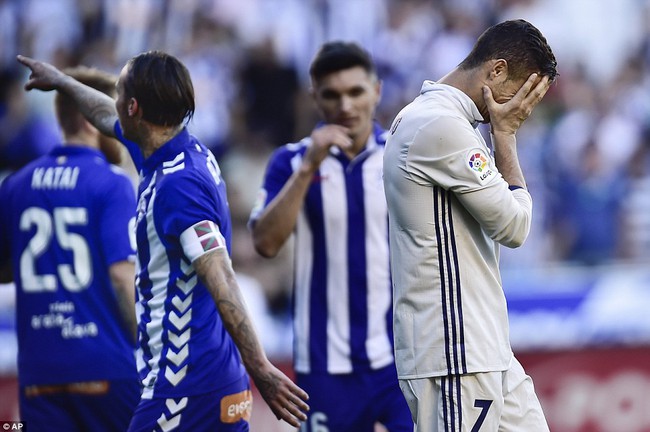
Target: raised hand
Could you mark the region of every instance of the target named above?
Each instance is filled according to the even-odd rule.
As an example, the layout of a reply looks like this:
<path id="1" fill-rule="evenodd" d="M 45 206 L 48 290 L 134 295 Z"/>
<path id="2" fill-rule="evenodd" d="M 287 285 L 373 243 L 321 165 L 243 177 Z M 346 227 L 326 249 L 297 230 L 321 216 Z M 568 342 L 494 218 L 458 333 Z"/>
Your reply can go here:
<path id="1" fill-rule="evenodd" d="M 314 130 L 311 135 L 312 144 L 307 150 L 304 158 L 304 162 L 310 165 L 313 171 L 317 170 L 321 163 L 327 156 L 331 147 L 334 146 L 339 148 L 344 151 L 351 148 L 353 144 L 352 139 L 347 135 L 348 129 L 340 125 L 332 124 L 327 124 Z"/>
<path id="2" fill-rule="evenodd" d="M 521 125 L 529 116 L 532 112 L 535 106 L 541 101 L 548 90 L 550 83 L 549 77 L 543 76 L 540 80 L 539 75 L 533 72 L 511 100 L 504 103 L 499 103 L 494 100 L 490 87 L 483 86 L 483 94 L 490 116 L 491 129 L 493 133 L 515 134 Z"/>
<path id="3" fill-rule="evenodd" d="M 114 100 L 109 96 L 91 87 L 84 85 L 50 64 L 24 56 L 18 54 L 17 61 L 32 70 L 24 89 L 29 90 L 36 89 L 44 91 L 58 90 L 70 96 L 76 103 L 78 108 L 86 118 L 90 122 L 103 134 L 110 137 L 114 137 L 113 127 L 118 118 Z"/>
<path id="4" fill-rule="evenodd" d="M 27 82 L 24 87 L 27 90 L 36 89 L 46 91 L 56 90 L 59 86 L 61 80 L 68 76 L 52 65 L 25 56 L 19 55 L 17 57 L 17 61 L 30 69 L 31 73 Z"/>

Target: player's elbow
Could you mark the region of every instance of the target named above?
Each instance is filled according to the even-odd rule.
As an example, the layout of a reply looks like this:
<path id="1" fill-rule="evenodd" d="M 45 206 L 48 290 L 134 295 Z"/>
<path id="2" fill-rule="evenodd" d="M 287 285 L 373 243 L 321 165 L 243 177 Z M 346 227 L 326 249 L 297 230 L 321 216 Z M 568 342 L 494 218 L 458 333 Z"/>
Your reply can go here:
<path id="1" fill-rule="evenodd" d="M 499 243 L 506 247 L 514 249 L 522 246 L 526 240 L 527 236 L 516 236 L 508 238 L 499 241 Z"/>
<path id="2" fill-rule="evenodd" d="M 262 241 L 258 242 L 254 242 L 255 249 L 259 255 L 265 258 L 274 258 L 278 254 L 278 249 L 274 247 L 266 242 Z"/>
<path id="3" fill-rule="evenodd" d="M 265 258 L 274 258 L 278 254 L 279 248 L 273 240 L 268 236 L 253 232 L 253 242 L 256 252 L 260 255 Z"/>
<path id="4" fill-rule="evenodd" d="M 109 276 L 114 289 L 117 295 L 125 295 L 130 296 L 135 294 L 134 279 L 135 281 L 135 264 L 127 260 L 114 263 L 109 266 Z"/>
<path id="5" fill-rule="evenodd" d="M 493 239 L 503 246 L 511 248 L 517 248 L 523 245 L 529 235 L 530 229 L 530 220 L 529 215 L 523 215 L 523 217 L 514 219 L 511 223 L 493 237 Z"/>

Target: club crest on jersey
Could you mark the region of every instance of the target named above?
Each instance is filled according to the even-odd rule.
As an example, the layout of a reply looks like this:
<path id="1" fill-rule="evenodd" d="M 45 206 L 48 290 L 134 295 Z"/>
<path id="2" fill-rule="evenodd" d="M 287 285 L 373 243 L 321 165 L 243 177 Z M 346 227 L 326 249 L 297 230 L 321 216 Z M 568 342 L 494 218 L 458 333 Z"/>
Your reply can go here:
<path id="1" fill-rule="evenodd" d="M 483 183 L 490 177 L 494 175 L 494 171 L 490 168 L 489 163 L 489 158 L 481 150 L 477 149 L 472 149 L 468 154 L 468 165 L 470 169 L 474 172 L 480 182 Z"/>

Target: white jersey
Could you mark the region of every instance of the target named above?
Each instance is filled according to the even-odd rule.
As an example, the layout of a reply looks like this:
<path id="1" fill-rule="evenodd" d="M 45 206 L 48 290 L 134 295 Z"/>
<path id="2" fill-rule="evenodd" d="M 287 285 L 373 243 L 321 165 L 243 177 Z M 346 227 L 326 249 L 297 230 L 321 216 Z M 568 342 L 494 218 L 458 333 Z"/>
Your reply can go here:
<path id="1" fill-rule="evenodd" d="M 507 370 L 512 357 L 509 341 L 506 300 L 502 288 L 499 270 L 499 243 L 511 247 L 520 246 L 529 233 L 533 202 L 525 188 L 511 190 L 497 169 L 489 149 L 476 126 L 483 120 L 474 102 L 465 94 L 452 86 L 425 81 L 420 95 L 397 115 L 387 142 L 384 158 L 384 182 L 389 211 L 389 228 L 394 298 L 395 353 L 399 379 L 405 379 Z"/>

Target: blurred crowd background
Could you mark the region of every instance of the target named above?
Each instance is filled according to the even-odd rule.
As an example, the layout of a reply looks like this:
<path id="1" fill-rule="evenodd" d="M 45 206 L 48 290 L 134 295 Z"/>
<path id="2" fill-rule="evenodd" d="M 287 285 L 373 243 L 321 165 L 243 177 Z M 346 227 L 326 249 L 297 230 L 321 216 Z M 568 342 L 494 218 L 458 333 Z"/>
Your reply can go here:
<path id="1" fill-rule="evenodd" d="M 60 143 L 50 93 L 24 92 L 27 73 L 14 59 L 20 53 L 63 67 L 82 63 L 118 74 L 126 59 L 145 50 L 162 49 L 180 58 L 190 70 L 196 90 L 197 112 L 188 129 L 215 152 L 228 183 L 234 222 L 234 264 L 255 308 L 266 311 L 272 321 L 264 329 L 279 329 L 277 342 L 267 342 L 272 353 L 285 354 L 290 350 L 288 307 L 290 301 L 291 267 L 287 252 L 272 260 L 262 259 L 255 254 L 246 225 L 271 150 L 308 134 L 317 120 L 309 95 L 308 65 L 321 42 L 337 39 L 358 41 L 371 52 L 378 66 L 384 89 L 376 119 L 386 128 L 400 108 L 418 94 L 423 79 L 435 80 L 454 67 L 469 52 L 477 36 L 487 27 L 504 19 L 525 18 L 541 29 L 556 53 L 560 78 L 519 132 L 519 154 L 534 201 L 534 229 L 524 248 L 502 251 L 506 290 L 528 289 L 536 271 L 547 277 L 541 292 L 555 280 L 560 284 L 615 269 L 643 269 L 650 259 L 650 0 L 147 0 L 0 0 L 0 169 L 4 176 Z M 561 267 L 562 273 L 543 271 Z"/>

